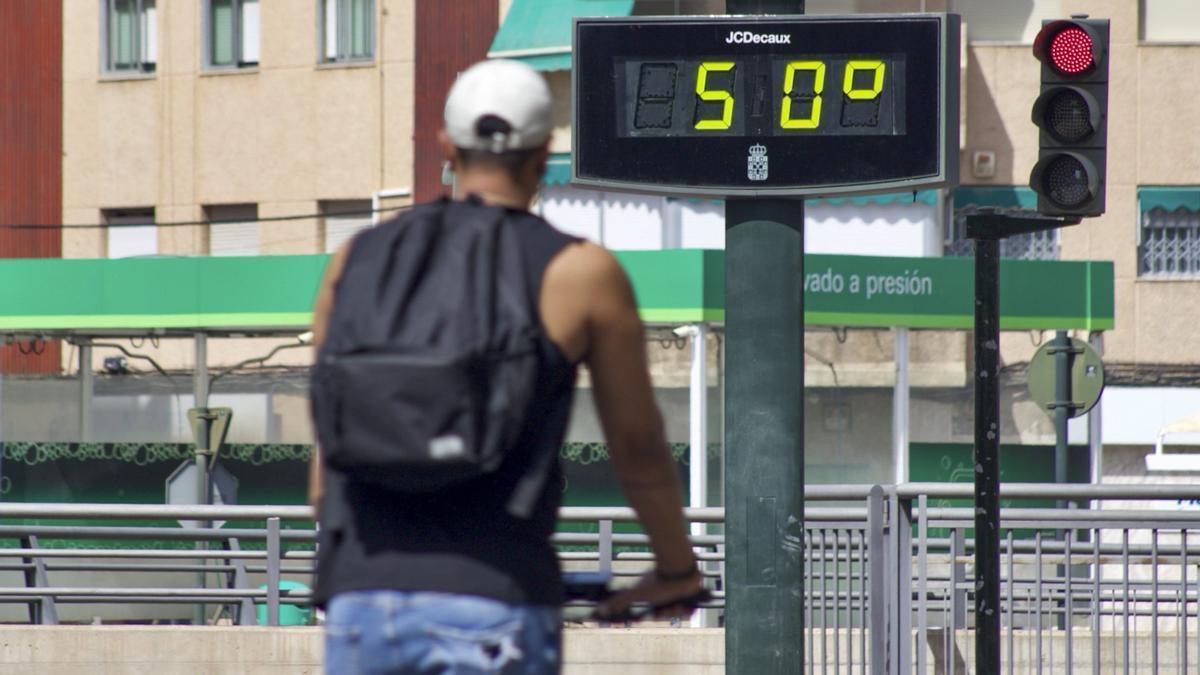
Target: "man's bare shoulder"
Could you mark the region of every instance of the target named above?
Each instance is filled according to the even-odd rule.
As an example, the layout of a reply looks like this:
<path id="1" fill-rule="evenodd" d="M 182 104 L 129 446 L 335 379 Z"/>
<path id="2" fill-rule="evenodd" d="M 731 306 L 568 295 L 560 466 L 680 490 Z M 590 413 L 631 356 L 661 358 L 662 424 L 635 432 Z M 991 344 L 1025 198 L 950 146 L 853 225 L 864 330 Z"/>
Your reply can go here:
<path id="1" fill-rule="evenodd" d="M 615 285 L 623 285 L 626 281 L 624 269 L 608 249 L 589 241 L 584 241 L 566 247 L 552 259 L 546 270 L 544 282 L 546 288 L 564 287 L 576 291 L 595 291 Z"/>

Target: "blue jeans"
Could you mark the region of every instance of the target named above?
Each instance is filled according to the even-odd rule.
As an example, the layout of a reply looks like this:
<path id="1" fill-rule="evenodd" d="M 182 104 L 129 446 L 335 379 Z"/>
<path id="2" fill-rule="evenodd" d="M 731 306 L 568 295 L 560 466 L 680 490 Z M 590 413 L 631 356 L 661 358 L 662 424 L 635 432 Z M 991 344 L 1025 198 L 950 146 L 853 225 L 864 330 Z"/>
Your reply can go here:
<path id="1" fill-rule="evenodd" d="M 559 672 L 561 657 L 561 617 L 559 608 L 512 605 L 481 597 L 439 593 L 374 590 L 338 593 L 327 606 L 325 670 L 328 675 L 386 674 L 391 675 L 553 675 Z"/>

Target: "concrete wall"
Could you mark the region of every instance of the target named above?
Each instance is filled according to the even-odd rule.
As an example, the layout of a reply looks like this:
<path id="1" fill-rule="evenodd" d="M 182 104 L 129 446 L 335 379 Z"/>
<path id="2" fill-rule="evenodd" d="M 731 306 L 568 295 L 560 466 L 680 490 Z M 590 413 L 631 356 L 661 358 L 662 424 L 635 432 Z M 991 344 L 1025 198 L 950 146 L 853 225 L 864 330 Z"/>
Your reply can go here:
<path id="1" fill-rule="evenodd" d="M 6 626 L 0 630 L 0 671 L 14 675 L 73 675 L 81 671 L 119 674 L 188 675 L 293 675 L 323 673 L 323 635 L 319 628 L 65 626 L 61 627 Z M 724 631 L 715 629 L 568 629 L 565 636 L 566 675 L 716 675 L 723 673 Z"/>
<path id="2" fill-rule="evenodd" d="M 128 627 L 89 626 L 75 627 L 41 627 L 7 626 L 0 630 L 0 670 L 15 675 L 73 675 L 79 672 L 161 675 L 316 675 L 322 672 L 323 646 L 320 628 Z M 567 629 L 564 640 L 565 660 L 564 675 L 719 675 L 724 673 L 724 631 L 720 629 Z M 1156 647 L 1163 672 L 1194 671 L 1199 655 L 1189 649 L 1188 664 L 1179 663 L 1178 634 L 1163 631 L 1156 646 L 1147 634 L 1130 634 L 1139 658 L 1125 668 L 1120 651 L 1107 648 L 1107 634 L 1102 637 L 1100 672 L 1150 673 L 1151 665 L 1147 655 Z M 1045 660 L 1036 661 L 1036 634 L 1018 631 L 1013 651 L 1015 672 L 1066 673 L 1064 637 L 1060 632 L 1047 631 L 1042 635 Z M 805 664 L 822 672 L 834 665 L 834 639 L 840 646 L 841 665 L 845 666 L 845 646 L 859 643 L 858 631 L 824 635 L 826 651 L 816 650 L 817 663 Z M 1091 672 L 1091 633 L 1085 629 L 1073 631 L 1073 671 Z M 961 630 L 955 637 L 958 668 L 974 662 L 974 634 Z M 939 639 L 928 644 L 927 663 L 936 672 L 944 672 Z"/>

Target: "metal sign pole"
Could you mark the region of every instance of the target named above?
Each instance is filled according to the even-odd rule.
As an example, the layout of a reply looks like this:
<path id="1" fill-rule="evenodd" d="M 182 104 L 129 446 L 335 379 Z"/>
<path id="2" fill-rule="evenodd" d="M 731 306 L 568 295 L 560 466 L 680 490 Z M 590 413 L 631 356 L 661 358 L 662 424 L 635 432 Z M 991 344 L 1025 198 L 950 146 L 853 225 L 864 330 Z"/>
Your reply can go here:
<path id="1" fill-rule="evenodd" d="M 1000 413 L 999 358 L 1000 354 L 999 297 L 999 239 L 994 237 L 975 238 L 975 405 L 974 448 L 975 470 L 976 646 L 975 673 L 999 673 L 1001 625 L 1000 596 L 1000 554 L 999 547 L 1000 513 L 999 495 L 1000 479 L 999 453 L 1000 437 Z"/>
<path id="2" fill-rule="evenodd" d="M 726 382 L 726 537 L 727 541 L 726 638 L 727 672 L 732 674 L 801 673 L 803 662 L 803 495 L 804 491 L 803 442 L 803 201 L 772 200 L 732 201 L 726 203 L 726 329 L 728 372 Z"/>
<path id="3" fill-rule="evenodd" d="M 804 446 L 803 423 L 804 339 L 803 294 L 804 205 L 802 200 L 770 199 L 732 200 L 726 201 L 726 329 L 728 372 L 726 382 L 726 535 L 727 577 L 730 581 L 726 590 L 726 672 L 736 675 L 802 674 L 804 666 L 803 575 L 804 511 Z M 804 0 L 727 0 L 728 14 L 803 14 Z"/>
<path id="4" fill-rule="evenodd" d="M 1055 397 L 1054 420 L 1056 441 L 1055 450 L 1055 482 L 1064 485 L 1067 481 L 1068 453 L 1068 421 L 1073 412 L 1072 397 L 1071 372 L 1073 357 L 1071 339 L 1066 331 L 1057 331 L 1051 347 L 1055 357 Z M 1065 501 L 1059 500 L 1058 508 L 1065 508 Z"/>
<path id="5" fill-rule="evenodd" d="M 975 483 L 976 640 L 975 660 L 977 673 L 999 673 L 1002 619 L 1000 585 L 1000 473 L 999 450 L 1001 433 L 1000 404 L 1000 347 L 999 258 L 1000 240 L 1008 236 L 1077 224 L 1080 219 L 1038 216 L 1012 216 L 991 209 L 966 216 L 967 236 L 975 241 L 975 296 L 974 349 L 975 364 L 974 385 L 975 407 L 974 446 Z"/>
<path id="6" fill-rule="evenodd" d="M 207 413 L 209 393 L 209 377 L 207 359 L 207 335 L 197 332 L 194 337 L 194 358 L 193 383 L 194 405 L 203 415 Z M 203 505 L 210 505 L 209 484 L 207 454 L 210 446 L 209 425 L 206 419 L 195 428 L 196 442 L 194 457 L 197 477 L 197 501 Z M 193 623 L 198 626 L 207 624 L 205 604 L 198 604 L 194 611 Z M 197 574 L 198 587 L 204 590 L 207 586 L 207 573 L 202 571 Z M 207 542 L 199 539 L 194 546 L 200 551 L 207 551 Z M 208 565 L 207 558 L 201 558 L 198 562 L 202 567 Z M 207 528 L 209 523 L 202 521 L 198 527 Z"/>

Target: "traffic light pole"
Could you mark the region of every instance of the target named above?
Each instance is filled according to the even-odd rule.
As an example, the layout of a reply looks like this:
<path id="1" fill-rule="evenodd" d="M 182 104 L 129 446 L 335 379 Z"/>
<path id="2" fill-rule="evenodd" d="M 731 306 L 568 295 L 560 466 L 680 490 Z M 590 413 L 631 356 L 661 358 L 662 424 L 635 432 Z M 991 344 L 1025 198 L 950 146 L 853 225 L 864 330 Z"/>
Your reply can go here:
<path id="1" fill-rule="evenodd" d="M 976 636 L 975 673 L 999 673 L 1001 665 L 1000 524 L 1000 473 L 999 450 L 1001 433 L 1000 402 L 1000 315 L 999 256 L 1000 240 L 1008 236 L 1056 228 L 1078 223 L 1080 218 L 1059 218 L 1039 216 L 1012 216 L 992 210 L 966 215 L 967 236 L 975 241 L 975 266 L 974 379 L 975 413 L 974 428 L 975 506 Z"/>
<path id="2" fill-rule="evenodd" d="M 803 574 L 804 467 L 803 420 L 804 343 L 803 288 L 804 207 L 802 200 L 770 199 L 738 200 L 726 200 L 726 511 L 726 672 L 736 675 L 798 675 L 804 671 Z M 729 14 L 803 14 L 804 0 L 727 0 Z"/>
<path id="3" fill-rule="evenodd" d="M 1000 470 L 999 463 L 1000 426 L 999 355 L 999 237 L 980 237 L 975 239 L 975 320 L 974 324 L 975 374 L 974 465 L 975 469 L 976 647 L 975 665 L 977 673 L 999 673 L 1001 622 L 1000 600 L 999 503 Z"/>

